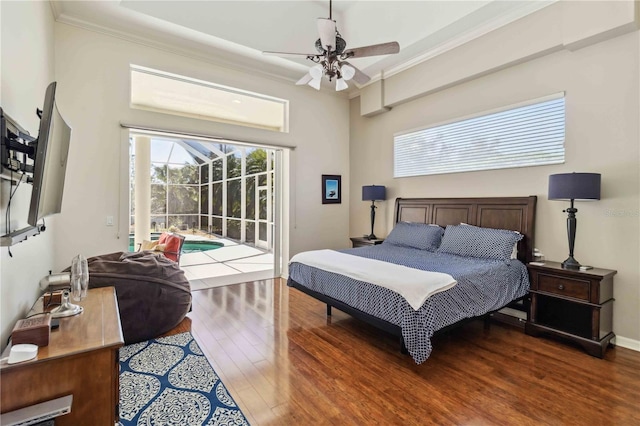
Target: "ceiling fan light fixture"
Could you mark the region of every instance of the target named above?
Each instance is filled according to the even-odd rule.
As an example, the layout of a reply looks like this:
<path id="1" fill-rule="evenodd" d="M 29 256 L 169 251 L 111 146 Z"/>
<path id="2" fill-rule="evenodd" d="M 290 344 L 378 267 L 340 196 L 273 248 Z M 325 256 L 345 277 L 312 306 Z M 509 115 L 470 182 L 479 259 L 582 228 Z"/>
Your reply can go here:
<path id="1" fill-rule="evenodd" d="M 296 82 L 297 86 L 307 84 L 320 91 L 321 81 L 325 75 L 331 81 L 336 77 L 336 91 L 346 90 L 349 86 L 345 81 L 352 80 L 358 85 L 363 85 L 370 81 L 370 77 L 357 68 L 346 61 L 352 58 L 359 58 L 400 53 L 400 45 L 395 41 L 347 49 L 347 43 L 340 34 L 332 14 L 332 0 L 329 0 L 329 18 L 318 18 L 317 23 L 319 37 L 315 42 L 316 53 L 301 53 L 266 51 L 262 53 L 270 55 L 305 57 L 316 64 L 310 68 L 309 73 Z"/>
<path id="2" fill-rule="evenodd" d="M 324 70 L 324 69 L 321 64 L 317 64 L 310 68 L 309 73 L 314 80 L 318 80 L 322 78 Z"/>
<path id="3" fill-rule="evenodd" d="M 317 90 L 320 90 L 321 84 L 321 78 L 314 78 L 307 84 Z"/>
<path id="4" fill-rule="evenodd" d="M 344 80 L 350 80 L 354 77 L 355 73 L 355 69 L 351 66 L 347 65 L 342 65 L 340 69 L 341 71 L 341 75 Z"/>

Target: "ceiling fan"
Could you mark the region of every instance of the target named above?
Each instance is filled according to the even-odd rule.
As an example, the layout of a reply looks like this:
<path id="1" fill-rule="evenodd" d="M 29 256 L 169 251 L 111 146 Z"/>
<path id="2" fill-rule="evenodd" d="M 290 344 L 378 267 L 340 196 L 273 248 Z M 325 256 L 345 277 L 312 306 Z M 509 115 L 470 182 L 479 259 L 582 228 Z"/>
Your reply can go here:
<path id="1" fill-rule="evenodd" d="M 336 80 L 336 91 L 340 91 L 348 88 L 346 81 L 352 79 L 359 84 L 364 84 L 369 81 L 370 77 L 348 62 L 347 59 L 399 53 L 400 47 L 396 41 L 350 49 L 346 49 L 346 42 L 341 36 L 337 29 L 336 23 L 332 18 L 332 0 L 330 0 L 329 18 L 317 18 L 317 25 L 320 38 L 316 40 L 315 47 L 318 53 L 296 53 L 264 51 L 264 55 L 291 56 L 303 56 L 316 63 L 296 84 L 301 85 L 307 84 L 316 89 L 320 89 L 322 76 L 326 75 L 331 82 L 335 76 Z"/>

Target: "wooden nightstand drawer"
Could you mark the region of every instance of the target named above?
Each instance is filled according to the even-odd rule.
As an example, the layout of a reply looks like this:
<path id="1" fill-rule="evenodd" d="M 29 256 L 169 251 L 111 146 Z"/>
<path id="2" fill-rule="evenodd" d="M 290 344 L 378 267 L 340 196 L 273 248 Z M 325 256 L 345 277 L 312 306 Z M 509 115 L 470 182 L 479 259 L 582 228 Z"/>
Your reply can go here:
<path id="1" fill-rule="evenodd" d="M 545 292 L 587 301 L 590 299 L 590 282 L 581 280 L 571 279 L 564 277 L 542 274 L 538 274 L 538 290 Z"/>

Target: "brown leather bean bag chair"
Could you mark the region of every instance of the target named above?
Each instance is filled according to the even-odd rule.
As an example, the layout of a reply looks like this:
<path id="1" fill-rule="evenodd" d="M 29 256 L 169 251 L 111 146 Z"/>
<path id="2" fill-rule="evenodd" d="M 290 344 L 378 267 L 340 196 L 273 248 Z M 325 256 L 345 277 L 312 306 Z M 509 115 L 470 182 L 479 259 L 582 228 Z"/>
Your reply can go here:
<path id="1" fill-rule="evenodd" d="M 125 344 L 130 344 L 155 338 L 178 325 L 190 309 L 192 300 L 189 282 L 177 263 L 168 259 L 161 254 L 150 252 L 138 252 L 134 253 L 119 252 L 88 258 L 89 288 L 115 286 Z"/>

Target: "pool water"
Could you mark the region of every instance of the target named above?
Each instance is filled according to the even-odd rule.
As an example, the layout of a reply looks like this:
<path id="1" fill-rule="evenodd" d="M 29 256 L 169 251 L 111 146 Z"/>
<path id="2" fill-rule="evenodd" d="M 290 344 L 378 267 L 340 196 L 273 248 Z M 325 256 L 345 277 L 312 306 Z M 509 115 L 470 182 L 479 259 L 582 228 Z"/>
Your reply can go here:
<path id="1" fill-rule="evenodd" d="M 224 243 L 208 240 L 185 240 L 182 247 L 181 253 L 189 253 L 213 250 L 224 246 Z M 133 252 L 137 249 L 134 248 L 134 238 L 131 234 L 129 237 L 129 251 Z M 151 233 L 151 240 L 154 241 L 159 239 L 160 233 Z"/>
<path id="2" fill-rule="evenodd" d="M 182 253 L 191 253 L 195 252 L 206 251 L 216 249 L 224 246 L 224 244 L 219 242 L 202 240 L 186 240 L 183 244 Z"/>

